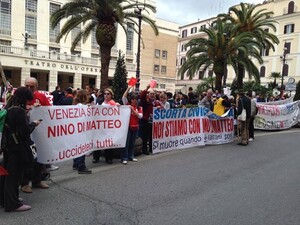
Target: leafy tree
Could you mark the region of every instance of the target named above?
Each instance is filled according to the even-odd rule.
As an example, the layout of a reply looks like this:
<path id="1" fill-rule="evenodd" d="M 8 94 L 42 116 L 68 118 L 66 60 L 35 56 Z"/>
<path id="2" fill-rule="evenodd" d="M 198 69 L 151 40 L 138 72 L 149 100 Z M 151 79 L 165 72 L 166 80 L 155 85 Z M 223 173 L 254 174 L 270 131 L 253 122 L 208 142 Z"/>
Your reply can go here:
<path id="1" fill-rule="evenodd" d="M 238 6 L 234 6 L 229 8 L 229 14 L 222 14 L 218 15 L 226 21 L 230 21 L 235 28 L 236 34 L 232 34 L 236 37 L 239 33 L 250 32 L 252 33 L 253 37 L 260 45 L 259 50 L 267 50 L 272 49 L 274 52 L 274 44 L 278 44 L 279 40 L 276 35 L 267 30 L 270 29 L 276 32 L 276 28 L 275 24 L 278 23 L 270 17 L 275 13 L 263 9 L 257 10 L 257 5 L 245 3 L 242 3 Z M 242 88 L 245 68 L 242 63 L 238 62 L 237 67 L 238 71 L 237 76 L 237 84 L 238 88 Z M 244 52 L 239 52 L 239 58 L 243 58 L 248 57 Z M 248 71 L 249 75 L 256 74 L 257 76 L 258 69 L 252 71 Z"/>
<path id="2" fill-rule="evenodd" d="M 138 26 L 137 19 L 140 15 L 134 12 L 137 6 L 145 8 L 145 11 L 149 13 L 149 11 L 156 12 L 154 5 L 136 2 L 132 2 L 125 0 L 72 0 L 64 5 L 58 10 L 51 15 L 51 24 L 53 29 L 59 22 L 66 19 L 65 23 L 57 37 L 56 41 L 59 42 L 63 37 L 68 35 L 72 30 L 81 24 L 85 24 L 82 29 L 75 38 L 72 44 L 71 50 L 74 50 L 77 44 L 82 40 L 85 42 L 90 34 L 95 30 L 96 32 L 96 38 L 97 42 L 100 47 L 101 67 L 101 85 L 100 89 L 103 90 L 108 87 L 108 79 L 109 67 L 111 56 L 111 48 L 115 45 L 117 32 L 117 25 L 119 24 L 124 30 L 126 32 L 127 23 L 132 23 Z M 141 19 L 150 25 L 153 29 L 156 35 L 159 33 L 155 23 L 156 22 L 146 15 L 141 15 Z"/>
<path id="3" fill-rule="evenodd" d="M 252 34 L 248 32 L 241 33 L 237 33 L 231 25 L 226 23 L 220 19 L 218 19 L 213 27 L 201 29 L 206 34 L 207 38 L 196 38 L 189 41 L 186 45 L 186 47 L 191 47 L 187 53 L 187 61 L 182 66 L 179 71 L 179 75 L 186 73 L 191 80 L 198 70 L 204 71 L 211 67 L 216 76 L 215 87 L 221 94 L 222 82 L 222 78 L 228 64 L 233 66 L 234 70 L 237 70 L 237 62 L 241 63 L 247 70 L 251 71 L 256 68 L 252 62 L 250 56 L 261 58 L 257 49 L 259 45 L 253 38 Z M 242 53 L 250 57 L 239 58 L 237 54 Z M 224 37 L 224 33 L 229 33 L 228 37 Z M 233 34 L 238 34 L 234 36 Z"/>
<path id="4" fill-rule="evenodd" d="M 204 92 L 211 88 L 212 89 L 214 89 L 215 77 L 210 76 L 207 78 L 203 78 L 201 83 L 199 84 L 198 85 L 196 91 L 197 94 L 200 95 L 201 95 L 203 91 Z"/>
<path id="5" fill-rule="evenodd" d="M 273 89 L 277 87 L 278 85 L 276 81 L 276 79 L 281 78 L 281 73 L 279 72 L 272 72 L 269 77 L 272 79 L 274 79 L 274 80 L 271 84 L 271 88 Z"/>
<path id="6" fill-rule="evenodd" d="M 126 90 L 128 85 L 127 84 L 127 75 L 128 73 L 126 69 L 125 58 L 125 54 L 122 54 L 120 50 L 119 49 L 119 53 L 118 57 L 115 71 L 114 76 L 113 85 L 114 97 L 117 102 L 121 103 L 123 101 L 121 101 L 123 94 Z"/>

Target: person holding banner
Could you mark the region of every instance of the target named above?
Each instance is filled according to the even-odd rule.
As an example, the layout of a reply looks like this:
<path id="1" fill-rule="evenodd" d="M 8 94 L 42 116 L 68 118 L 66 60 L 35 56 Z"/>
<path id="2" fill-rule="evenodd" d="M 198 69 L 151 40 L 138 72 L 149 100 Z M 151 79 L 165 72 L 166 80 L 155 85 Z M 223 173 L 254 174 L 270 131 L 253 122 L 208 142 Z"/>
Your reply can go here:
<path id="1" fill-rule="evenodd" d="M 6 105 L 7 113 L 5 121 L 5 125 L 3 134 L 5 138 L 1 140 L 5 143 L 3 155 L 4 167 L 8 172 L 8 176 L 1 176 L 0 195 L 0 205 L 4 208 L 6 212 L 17 211 L 17 212 L 30 210 L 31 206 L 27 205 L 23 205 L 19 198 L 19 189 L 20 181 L 25 169 L 31 165 L 33 158 L 30 146 L 31 143 L 30 134 L 41 122 L 39 119 L 29 124 L 26 109 L 30 101 L 33 100 L 33 94 L 27 87 L 19 87 Z"/>
<path id="2" fill-rule="evenodd" d="M 140 98 L 143 110 L 143 116 L 141 120 L 142 122 L 142 142 L 143 140 L 142 149 L 142 153 L 149 156 L 149 152 L 152 153 L 152 129 L 153 111 L 153 107 L 159 106 L 158 105 L 158 103 L 155 98 L 155 93 L 153 89 L 149 90 L 150 86 L 149 84 L 145 90 L 141 92 Z M 149 149 L 148 146 L 148 141 L 149 143 Z"/>
<path id="3" fill-rule="evenodd" d="M 130 105 L 131 112 L 130 116 L 129 127 L 126 144 L 125 148 L 123 148 L 122 153 L 121 159 L 123 164 L 126 165 L 128 160 L 130 161 L 137 162 L 137 160 L 134 156 L 134 148 L 137 136 L 138 128 L 139 130 L 139 121 L 143 116 L 142 107 L 138 106 L 138 96 L 135 94 L 131 94 L 128 102 L 127 96 L 129 91 L 132 87 L 130 85 L 124 93 L 122 99 L 124 105 Z"/>
<path id="4" fill-rule="evenodd" d="M 85 162 L 85 154 L 83 154 L 83 155 L 74 159 L 73 160 L 73 170 L 77 170 L 78 172 L 78 174 L 91 174 L 92 172 L 91 170 L 87 169 Z M 88 103 L 89 102 L 89 98 L 88 93 L 86 90 L 80 89 L 82 90 L 78 90 L 76 96 L 75 96 L 73 101 L 73 105 L 84 105 Z"/>
<path id="5" fill-rule="evenodd" d="M 32 189 L 29 184 L 30 180 L 32 180 L 32 186 L 43 189 L 48 189 L 49 187 L 46 183 L 42 182 L 43 175 L 43 171 L 46 170 L 46 165 L 39 163 L 35 160 L 34 159 L 33 165 L 29 166 L 25 171 L 23 178 L 21 182 L 21 190 L 25 193 L 32 193 Z M 30 77 L 25 80 L 25 87 L 27 87 L 33 94 L 33 100 L 29 102 L 29 106 L 33 107 L 42 106 L 49 106 L 51 105 L 45 94 L 39 92 L 38 89 L 38 83 L 37 79 L 33 77 Z M 56 170 L 59 168 L 53 165 L 48 165 L 52 170 Z M 30 173 L 30 172 L 32 168 L 32 173 Z"/>
<path id="6" fill-rule="evenodd" d="M 238 123 L 239 123 L 241 139 L 238 145 L 242 145 L 245 146 L 249 144 L 249 123 L 251 116 L 251 103 L 250 99 L 246 96 L 245 97 L 245 93 L 243 90 L 239 90 L 238 95 L 239 93 L 239 97 L 237 101 L 237 115 L 241 115 L 244 108 L 246 111 L 246 119 L 245 121 L 239 120 Z"/>
<path id="7" fill-rule="evenodd" d="M 104 91 L 104 100 L 102 104 L 100 105 L 105 106 L 116 106 L 121 105 L 113 100 L 114 94 L 112 90 L 113 89 L 107 88 Z M 111 164 L 113 163 L 113 149 L 106 149 L 104 155 L 105 153 L 105 159 L 106 163 Z"/>

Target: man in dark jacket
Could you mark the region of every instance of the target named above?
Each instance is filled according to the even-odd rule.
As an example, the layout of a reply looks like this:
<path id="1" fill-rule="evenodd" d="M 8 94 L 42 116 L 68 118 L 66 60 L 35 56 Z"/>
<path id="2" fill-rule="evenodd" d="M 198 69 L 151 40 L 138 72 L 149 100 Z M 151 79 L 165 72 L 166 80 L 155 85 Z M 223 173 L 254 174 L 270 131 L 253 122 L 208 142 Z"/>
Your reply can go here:
<path id="1" fill-rule="evenodd" d="M 249 123 L 251 116 L 251 103 L 250 99 L 246 96 L 245 97 L 245 93 L 243 90 L 239 90 L 238 95 L 239 93 L 238 104 L 238 108 L 237 113 L 238 117 L 242 112 L 244 108 L 246 111 L 246 119 L 245 121 L 239 120 L 238 121 L 240 129 L 241 141 L 237 144 L 245 146 L 248 145 L 249 141 Z"/>

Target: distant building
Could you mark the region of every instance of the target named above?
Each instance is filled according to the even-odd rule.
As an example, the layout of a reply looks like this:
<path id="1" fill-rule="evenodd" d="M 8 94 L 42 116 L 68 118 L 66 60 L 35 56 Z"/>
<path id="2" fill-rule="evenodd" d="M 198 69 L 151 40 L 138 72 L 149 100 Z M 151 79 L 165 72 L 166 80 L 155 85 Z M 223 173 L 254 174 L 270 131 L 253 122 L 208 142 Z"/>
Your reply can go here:
<path id="1" fill-rule="evenodd" d="M 299 26 L 295 26 L 300 22 L 300 12 L 296 3 L 300 3 L 300 1 L 280 0 L 270 0 L 258 5 L 257 9 L 266 9 L 266 11 L 274 11 L 273 19 L 278 22 L 276 25 L 277 29 L 276 34 L 280 41 L 278 46 L 275 45 L 275 51 L 264 49 L 261 52 L 264 62 L 261 66 L 256 62 L 260 72 L 261 82 L 262 84 L 266 84 L 271 81 L 269 77 L 272 72 L 278 72 L 283 73 L 289 77 L 293 77 L 296 81 L 300 81 L 300 63 L 299 65 L 300 57 L 300 48 L 299 43 L 300 39 L 299 34 L 300 30 Z M 200 37 L 204 35 L 204 33 L 199 31 L 202 26 L 207 26 L 217 19 L 213 17 L 208 19 L 185 25 L 179 28 L 179 38 L 177 52 L 177 71 L 186 60 L 186 53 L 188 49 L 185 49 L 184 45 L 190 40 L 196 37 Z M 210 69 L 204 73 L 200 71 L 197 75 L 196 73 L 194 77 L 191 81 L 185 76 L 177 77 L 176 89 L 180 89 L 186 93 L 189 86 L 195 89 L 200 82 L 200 78 L 207 77 L 209 73 L 213 73 Z M 228 67 L 228 76 L 227 83 L 231 83 L 235 77 L 235 74 L 232 68 Z M 284 49 L 285 47 L 286 59 L 286 64 L 283 70 L 283 57 Z M 245 80 L 249 79 L 248 78 L 247 74 L 245 74 Z M 287 78 L 285 78 L 284 83 L 287 83 Z"/>

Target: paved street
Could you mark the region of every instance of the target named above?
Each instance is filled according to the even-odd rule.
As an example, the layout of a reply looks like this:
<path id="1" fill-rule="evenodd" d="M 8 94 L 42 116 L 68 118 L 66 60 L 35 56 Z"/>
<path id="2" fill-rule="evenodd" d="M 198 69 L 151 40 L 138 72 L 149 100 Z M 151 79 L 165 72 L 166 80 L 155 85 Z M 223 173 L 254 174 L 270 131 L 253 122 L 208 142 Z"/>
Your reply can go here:
<path id="1" fill-rule="evenodd" d="M 123 165 L 116 160 L 114 164 L 108 165 L 102 161 L 96 165 L 91 163 L 92 157 L 86 157 L 87 166 L 93 169 L 93 175 L 79 175 L 73 171 L 71 162 L 60 164 L 60 170 L 53 172 L 49 190 L 34 189 L 34 194 L 20 194 L 32 207 L 31 211 L 19 213 L 5 213 L 0 210 L 0 224 L 11 225 L 39 224 L 48 225 L 93 225 L 102 224 L 181 225 L 300 225 L 300 129 L 292 129 L 284 132 L 258 132 L 255 141 L 248 146 L 239 146 L 233 143 L 219 146 L 210 146 L 189 149 L 148 156 L 138 156 L 139 162 Z"/>

